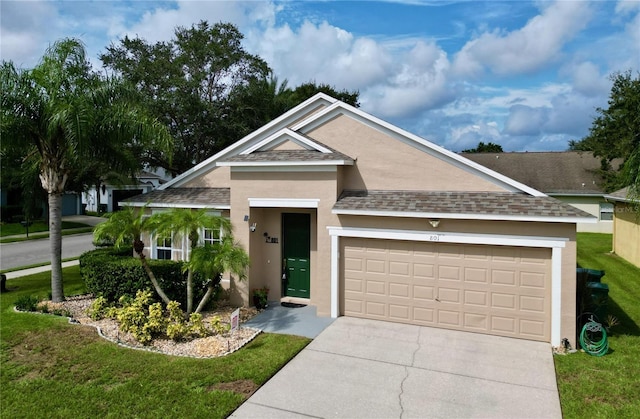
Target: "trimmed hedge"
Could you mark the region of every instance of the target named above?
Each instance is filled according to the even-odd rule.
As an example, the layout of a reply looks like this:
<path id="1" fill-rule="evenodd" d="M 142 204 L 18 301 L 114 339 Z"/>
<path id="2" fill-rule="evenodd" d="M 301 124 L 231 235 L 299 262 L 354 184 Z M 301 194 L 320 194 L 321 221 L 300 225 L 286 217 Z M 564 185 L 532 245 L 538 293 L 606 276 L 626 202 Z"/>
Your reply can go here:
<path id="1" fill-rule="evenodd" d="M 116 302 L 120 297 L 125 295 L 134 298 L 138 290 L 151 289 L 156 300 L 160 302 L 160 298 L 156 293 L 151 282 L 148 277 L 138 258 L 132 256 L 133 252 L 131 248 L 116 250 L 112 248 L 103 248 L 84 253 L 79 259 L 80 273 L 85 283 L 88 292 L 102 296 L 111 302 Z M 186 307 L 186 281 L 187 273 L 182 272 L 183 262 L 163 260 L 148 260 L 149 265 L 160 285 L 170 299 L 180 302 L 182 308 Z M 201 274 L 194 274 L 193 282 L 194 288 L 194 305 L 198 302 L 206 292 L 206 283 Z"/>

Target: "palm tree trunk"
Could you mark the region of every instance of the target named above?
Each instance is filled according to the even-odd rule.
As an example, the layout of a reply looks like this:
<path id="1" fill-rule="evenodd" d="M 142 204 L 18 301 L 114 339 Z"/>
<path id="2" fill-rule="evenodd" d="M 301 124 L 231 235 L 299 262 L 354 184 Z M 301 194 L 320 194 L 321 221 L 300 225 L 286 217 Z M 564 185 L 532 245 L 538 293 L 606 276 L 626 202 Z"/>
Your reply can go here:
<path id="1" fill-rule="evenodd" d="M 59 193 L 48 193 L 49 219 L 49 229 L 51 260 L 51 280 L 52 302 L 60 302 L 64 300 L 61 253 L 62 244 L 61 225 L 61 215 L 62 195 Z"/>
<path id="2" fill-rule="evenodd" d="M 150 279 L 154 288 L 163 301 L 167 304 L 171 302 L 171 301 L 166 295 L 160 286 L 154 274 L 150 268 L 146 259 L 146 257 L 142 251 L 138 255 L 142 265 Z"/>
<path id="3" fill-rule="evenodd" d="M 196 309 L 195 313 L 200 313 L 204 308 L 214 292 L 216 287 L 220 283 L 222 275 L 218 274 L 215 278 L 210 281 L 207 288 L 207 292 L 205 294 L 202 298 L 197 308 Z"/>
<path id="4" fill-rule="evenodd" d="M 195 313 L 200 313 L 204 308 L 215 290 L 215 286 L 213 282 L 213 280 L 209 285 L 205 294 L 202 298 L 198 306 L 195 311 Z"/>
<path id="5" fill-rule="evenodd" d="M 193 306 L 193 273 L 192 269 L 188 269 L 187 280 L 187 310 L 186 312 L 187 316 L 191 314 Z"/>

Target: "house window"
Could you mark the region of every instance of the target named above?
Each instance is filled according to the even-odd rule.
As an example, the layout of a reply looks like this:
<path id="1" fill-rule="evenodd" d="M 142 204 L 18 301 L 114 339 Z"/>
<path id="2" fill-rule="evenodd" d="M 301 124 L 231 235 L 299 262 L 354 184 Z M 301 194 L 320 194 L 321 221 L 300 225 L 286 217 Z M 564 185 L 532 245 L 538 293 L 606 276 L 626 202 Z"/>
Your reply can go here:
<path id="1" fill-rule="evenodd" d="M 205 245 L 208 244 L 212 245 L 216 243 L 220 242 L 221 238 L 220 230 L 216 229 L 209 229 L 205 228 L 203 234 L 203 241 Z"/>
<path id="2" fill-rule="evenodd" d="M 600 203 L 600 220 L 603 221 L 609 221 L 613 220 L 614 205 L 610 203 Z"/>
<path id="3" fill-rule="evenodd" d="M 171 236 L 159 236 L 156 241 L 156 259 L 172 260 L 172 241 Z"/>

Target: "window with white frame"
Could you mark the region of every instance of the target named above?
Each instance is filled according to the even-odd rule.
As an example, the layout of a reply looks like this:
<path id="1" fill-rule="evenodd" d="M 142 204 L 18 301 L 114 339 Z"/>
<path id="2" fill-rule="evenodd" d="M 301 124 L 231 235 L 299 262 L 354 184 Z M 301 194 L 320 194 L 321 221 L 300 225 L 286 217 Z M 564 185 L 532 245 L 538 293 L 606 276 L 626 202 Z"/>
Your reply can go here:
<path id="1" fill-rule="evenodd" d="M 600 220 L 603 221 L 612 221 L 613 219 L 614 205 L 611 203 L 600 203 Z"/>
<path id="2" fill-rule="evenodd" d="M 203 244 L 208 244 L 212 245 L 221 241 L 221 233 L 219 229 L 213 229 L 205 228 L 202 235 L 203 239 Z"/>
<path id="3" fill-rule="evenodd" d="M 156 259 L 172 260 L 172 239 L 170 235 L 168 236 L 158 236 L 156 239 Z"/>

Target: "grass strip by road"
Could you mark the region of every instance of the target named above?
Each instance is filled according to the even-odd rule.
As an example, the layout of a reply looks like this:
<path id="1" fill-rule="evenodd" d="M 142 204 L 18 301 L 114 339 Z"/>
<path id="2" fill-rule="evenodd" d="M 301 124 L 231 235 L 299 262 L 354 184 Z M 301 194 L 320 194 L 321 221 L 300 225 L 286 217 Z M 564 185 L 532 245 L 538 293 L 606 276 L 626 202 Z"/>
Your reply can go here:
<path id="1" fill-rule="evenodd" d="M 18 297 L 32 295 L 46 296 L 49 290 L 49 275 L 37 274 L 12 280 L 10 284 L 11 292 L 2 295 L 0 302 L 0 332 L 2 339 L 0 346 L 0 379 L 2 416 L 16 418 L 47 417 L 160 417 L 168 416 L 225 418 L 232 412 L 253 392 L 310 342 L 308 338 L 263 333 L 242 349 L 228 356 L 212 359 L 197 359 L 177 357 L 122 348 L 99 337 L 93 328 L 68 324 L 66 319 L 49 315 L 18 313 L 13 312 L 13 305 Z M 84 293 L 84 287 L 77 266 L 64 269 L 65 292 L 69 295 Z"/>
<path id="2" fill-rule="evenodd" d="M 640 269 L 632 265 L 616 255 L 610 253 L 612 236 L 606 234 L 578 233 L 578 263 L 581 267 L 606 271 L 601 281 L 609 286 L 608 312 L 619 320 L 620 324 L 612 329 L 612 334 L 609 338 L 610 352 L 602 357 L 595 357 L 582 353 L 554 357 L 561 403 L 564 418 L 621 418 L 640 417 L 640 303 Z"/>
<path id="3" fill-rule="evenodd" d="M 28 238 L 26 236 L 22 237 L 9 237 L 0 239 L 0 243 L 6 243 L 21 242 L 31 240 L 45 239 L 49 238 L 49 232 L 43 233 L 30 234 Z M 82 228 L 78 228 L 66 230 L 62 230 L 62 236 L 77 234 L 90 233 L 93 231 L 94 227 L 84 227 Z"/>
<path id="4" fill-rule="evenodd" d="M 6 273 L 18 271 L 44 266 L 48 266 L 52 263 L 48 262 L 43 262 L 41 263 L 24 266 L 12 268 L 4 270 L 0 270 L 0 273 Z M 70 258 L 66 258 L 62 259 L 62 263 L 70 261 L 76 260 L 79 258 L 77 257 L 72 257 Z"/>
<path id="5" fill-rule="evenodd" d="M 19 223 L 5 223 L 0 226 L 0 237 L 26 234 L 26 228 Z M 44 220 L 33 221 L 35 222 L 29 227 L 29 234 L 49 231 L 48 225 Z M 62 229 L 71 229 L 89 227 L 87 224 L 68 221 L 62 221 Z"/>

